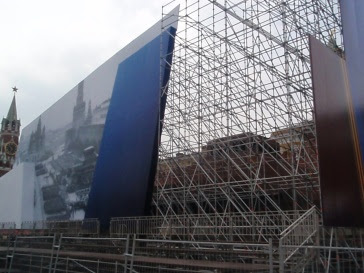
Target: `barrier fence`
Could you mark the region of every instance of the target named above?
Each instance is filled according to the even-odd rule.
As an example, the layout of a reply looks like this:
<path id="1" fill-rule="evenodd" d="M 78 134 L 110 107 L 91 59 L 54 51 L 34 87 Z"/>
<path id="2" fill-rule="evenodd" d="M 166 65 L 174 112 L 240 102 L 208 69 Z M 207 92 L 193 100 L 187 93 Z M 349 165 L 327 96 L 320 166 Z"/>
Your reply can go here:
<path id="1" fill-rule="evenodd" d="M 59 233 L 73 235 L 81 235 L 98 236 L 100 232 L 99 222 L 98 219 L 93 219 L 88 219 L 81 220 L 59 221 L 30 221 L 22 222 L 21 227 L 22 230 L 25 230 L 31 234 L 50 235 L 55 233 Z"/>
<path id="2" fill-rule="evenodd" d="M 0 229 L 2 230 L 7 229 L 12 230 L 16 228 L 16 223 L 14 222 L 0 222 Z"/>
<path id="3" fill-rule="evenodd" d="M 168 239 L 174 238 L 190 240 L 214 240 L 237 241 L 262 242 L 268 242 L 268 238 L 280 239 L 280 233 L 284 230 L 300 217 L 305 212 L 297 211 L 288 211 L 285 215 L 279 213 L 269 212 L 259 212 L 248 214 L 227 214 L 189 215 L 185 217 L 178 216 L 174 217 L 159 217 L 153 216 L 121 218 L 112 218 L 110 224 L 110 234 L 113 236 L 123 236 L 127 234 L 138 234 L 153 238 Z"/>
<path id="4" fill-rule="evenodd" d="M 134 236 L 128 236 L 124 238 L 107 238 L 48 236 L 17 236 L 8 247 L 0 247 L 0 268 L 3 268 L 3 272 L 95 272 L 178 272 L 267 272 L 271 273 L 279 271 L 278 254 L 280 248 L 276 249 L 271 242 L 267 244 L 256 244 L 184 241 L 143 239 L 139 239 Z M 355 247 L 319 246 L 305 245 L 299 246 L 285 245 L 284 248 L 299 249 L 299 253 L 312 253 L 312 257 L 303 259 L 304 264 L 285 264 L 284 272 L 363 272 L 363 266 L 364 248 Z"/>
<path id="5" fill-rule="evenodd" d="M 269 272 L 330 272 L 334 269 L 338 272 L 364 272 L 364 231 L 360 229 L 329 229 L 319 226 L 317 209 L 313 207 L 309 210 L 300 214 L 296 212 L 289 213 L 285 216 L 264 212 L 241 215 L 208 215 L 204 217 L 195 215 L 184 218 L 143 217 L 121 218 L 113 218 L 110 223 L 110 237 L 100 237 L 99 223 L 97 219 L 88 219 L 81 221 L 51 221 L 23 222 L 20 230 L 15 228 L 15 223 L 0 223 L 0 266 L 8 272 L 15 268 L 21 272 L 193 272 L 201 271 L 206 272 L 239 272 L 246 271 Z"/>
<path id="6" fill-rule="evenodd" d="M 7 231 L 0 238 L 0 269 L 5 267 L 5 272 L 70 272 L 213 272 L 334 272 L 364 272 L 364 247 L 363 243 L 364 233 L 361 229 L 327 229 L 319 227 L 316 208 L 312 208 L 303 214 L 290 216 L 292 223 L 281 231 L 277 238 L 276 233 L 261 232 L 268 237 L 268 242 L 250 242 L 239 240 L 228 242 L 224 236 L 222 240 L 209 241 L 212 237 L 205 234 L 215 235 L 224 230 L 226 224 L 216 227 L 208 225 L 212 219 L 212 224 L 222 220 L 219 216 L 209 217 L 207 222 L 199 218 L 189 219 L 194 225 L 187 226 L 195 234 L 188 239 L 152 238 L 151 234 L 161 234 L 160 224 L 163 219 L 155 217 L 145 217 L 145 222 L 140 218 L 127 218 L 125 223 L 138 223 L 127 227 L 123 232 L 128 231 L 132 233 L 121 235 L 120 231 L 103 238 L 98 235 L 98 223 L 93 221 L 47 222 L 23 223 L 23 227 L 32 228 L 28 236 L 20 236 L 14 228 L 12 233 L 8 233 L 13 224 L 0 224 L 1 231 Z M 245 218 L 249 220 L 255 219 L 259 223 L 276 223 L 274 231 L 281 230 L 284 225 L 277 225 L 285 220 L 277 215 L 269 220 L 262 214 L 257 218 Z M 175 229 L 175 234 L 188 234 L 189 230 L 185 225 L 185 229 Z M 197 234 L 203 231 L 205 240 L 197 240 Z M 118 227 L 123 219 L 116 219 L 114 227 Z M 238 221 L 233 216 L 230 220 Z"/>
<path id="7" fill-rule="evenodd" d="M 3 265 L 5 272 L 12 272 L 16 269 L 20 272 L 150 272 L 213 272 L 217 269 L 221 272 L 241 272 L 245 271 L 272 272 L 276 265 L 274 265 L 273 248 L 272 241 L 268 244 L 254 244 L 186 241 L 139 239 L 134 236 L 128 236 L 121 238 L 65 237 L 67 236 L 19 236 L 14 239 L 7 248 L 1 247 L 6 258 Z"/>

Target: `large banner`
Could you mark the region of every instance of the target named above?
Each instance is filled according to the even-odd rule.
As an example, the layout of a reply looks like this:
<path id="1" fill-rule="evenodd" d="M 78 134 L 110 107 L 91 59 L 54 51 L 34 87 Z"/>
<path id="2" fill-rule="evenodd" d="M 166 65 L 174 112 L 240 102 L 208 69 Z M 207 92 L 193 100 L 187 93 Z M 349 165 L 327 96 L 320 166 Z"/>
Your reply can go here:
<path id="1" fill-rule="evenodd" d="M 162 33 L 160 37 L 155 38 L 141 49 L 119 65 L 113 92 L 111 99 L 98 159 L 94 175 L 86 217 L 91 218 L 98 218 L 105 227 L 108 223 L 111 216 L 142 216 L 148 213 L 151 199 L 158 158 L 158 147 L 162 126 L 160 119 L 164 114 L 167 92 L 162 92 L 167 86 L 169 77 L 175 31 L 175 27 Z M 161 62 L 158 52 L 162 49 L 165 61 Z"/>
<path id="2" fill-rule="evenodd" d="M 311 36 L 310 37 L 310 45 L 314 95 L 315 113 L 319 162 L 321 195 L 323 220 L 325 226 L 345 226 L 349 227 L 356 226 L 363 226 L 364 222 L 364 203 L 362 186 L 364 181 L 361 174 L 363 170 L 361 162 L 361 152 L 359 146 L 357 124 L 350 86 L 348 79 L 348 74 L 345 60 L 338 55 L 332 50 Z"/>
<path id="3" fill-rule="evenodd" d="M 347 65 L 349 82 L 352 98 L 357 132 L 360 145 L 362 161 L 364 158 L 364 15 L 364 0 L 340 0 L 341 13 L 343 28 L 344 40 L 345 56 Z M 363 193 L 364 191 L 364 185 L 362 185 Z"/>
<path id="4" fill-rule="evenodd" d="M 161 90 L 167 88 L 177 25 L 178 7 L 156 24 L 112 57 L 80 83 L 23 130 L 17 155 L 17 164 L 28 163 L 33 164 L 34 172 L 23 175 L 24 179 L 34 184 L 34 191 L 27 194 L 34 196 L 33 202 L 22 206 L 33 206 L 33 220 L 75 220 L 91 217 L 99 218 L 105 226 L 111 217 L 118 216 L 143 215 L 147 212 L 152 190 L 158 152 L 158 141 L 161 128 L 158 118 L 163 115 L 167 93 Z"/>
<path id="5" fill-rule="evenodd" d="M 344 59 L 340 57 L 310 36 L 311 59 L 315 104 L 315 111 L 320 170 L 320 177 L 323 215 L 324 225 L 331 226 L 364 227 L 364 171 L 363 167 L 364 151 L 364 34 L 364 0 L 346 0 L 340 2 L 344 39 Z"/>

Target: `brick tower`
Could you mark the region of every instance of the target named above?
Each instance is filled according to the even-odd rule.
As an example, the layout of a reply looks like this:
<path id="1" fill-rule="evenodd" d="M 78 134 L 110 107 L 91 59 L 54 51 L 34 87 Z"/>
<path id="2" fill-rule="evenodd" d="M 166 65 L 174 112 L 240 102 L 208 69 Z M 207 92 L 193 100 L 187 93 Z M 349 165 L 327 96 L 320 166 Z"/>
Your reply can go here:
<path id="1" fill-rule="evenodd" d="M 20 120 L 17 119 L 17 114 L 15 94 L 18 89 L 15 87 L 13 87 L 14 96 L 12 101 L 6 118 L 3 118 L 1 123 L 0 140 L 0 177 L 2 176 L 11 170 L 13 166 L 18 145 L 19 138 L 20 132 Z"/>

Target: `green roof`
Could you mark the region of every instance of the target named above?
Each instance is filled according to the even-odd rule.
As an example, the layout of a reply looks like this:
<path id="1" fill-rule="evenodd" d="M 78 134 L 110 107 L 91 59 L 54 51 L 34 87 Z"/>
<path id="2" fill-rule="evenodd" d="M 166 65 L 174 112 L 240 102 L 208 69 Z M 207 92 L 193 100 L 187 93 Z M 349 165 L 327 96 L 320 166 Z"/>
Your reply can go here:
<path id="1" fill-rule="evenodd" d="M 7 120 L 12 121 L 16 121 L 17 119 L 17 111 L 16 106 L 15 93 L 10 107 L 8 112 L 7 119 Z"/>

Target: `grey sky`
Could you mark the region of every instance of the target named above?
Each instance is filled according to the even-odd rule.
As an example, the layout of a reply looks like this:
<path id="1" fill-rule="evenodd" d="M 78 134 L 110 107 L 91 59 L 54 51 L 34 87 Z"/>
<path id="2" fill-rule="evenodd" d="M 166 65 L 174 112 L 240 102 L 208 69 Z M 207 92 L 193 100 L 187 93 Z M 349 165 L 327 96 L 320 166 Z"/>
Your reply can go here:
<path id="1" fill-rule="evenodd" d="M 21 120 L 23 128 L 105 61 L 119 50 L 161 18 L 162 7 L 167 1 L 161 0 L 41 0 L 0 0 L 0 34 L 2 38 L 0 44 L 0 116 L 6 116 L 12 97 L 11 87 L 15 85 L 19 88 L 17 96 L 18 115 Z M 176 1 L 169 9 L 173 8 L 179 2 Z"/>

